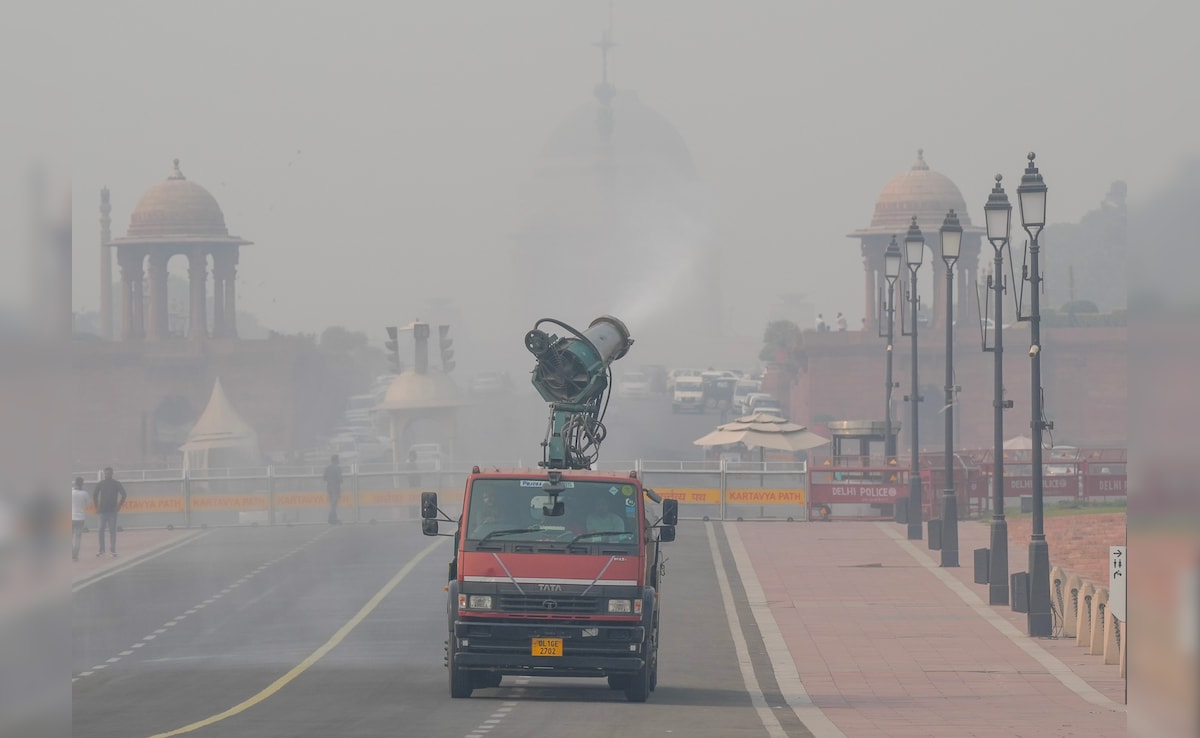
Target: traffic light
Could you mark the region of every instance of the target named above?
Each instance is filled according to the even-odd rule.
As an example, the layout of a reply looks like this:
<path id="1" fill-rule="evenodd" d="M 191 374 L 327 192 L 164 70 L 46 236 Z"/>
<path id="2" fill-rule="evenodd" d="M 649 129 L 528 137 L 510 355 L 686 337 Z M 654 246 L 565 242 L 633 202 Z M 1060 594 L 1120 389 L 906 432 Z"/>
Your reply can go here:
<path id="1" fill-rule="evenodd" d="M 453 340 L 448 337 L 450 325 L 439 325 L 439 340 L 441 359 L 443 372 L 448 374 L 455 368 L 455 362 L 453 361 L 454 351 L 452 347 Z"/>
<path id="2" fill-rule="evenodd" d="M 390 326 L 386 328 L 389 340 L 385 342 L 389 360 L 393 373 L 397 374 L 401 374 L 401 365 L 399 355 L 398 332 L 398 328 L 394 326 Z"/>

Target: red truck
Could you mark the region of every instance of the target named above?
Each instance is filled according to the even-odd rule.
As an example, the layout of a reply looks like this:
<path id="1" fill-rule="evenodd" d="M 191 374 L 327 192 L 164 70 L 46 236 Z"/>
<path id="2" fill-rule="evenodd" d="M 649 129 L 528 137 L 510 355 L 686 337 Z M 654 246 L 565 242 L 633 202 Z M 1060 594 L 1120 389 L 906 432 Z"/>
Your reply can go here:
<path id="1" fill-rule="evenodd" d="M 636 474 L 574 469 L 474 469 L 466 481 L 462 512 L 456 520 L 438 508 L 436 492 L 422 494 L 422 530 L 425 535 L 439 535 L 439 521 L 454 524 L 455 553 L 449 565 L 446 656 L 451 697 L 468 698 L 474 689 L 498 687 L 504 676 L 605 677 L 611 689 L 624 691 L 628 701 L 644 702 L 657 683 L 661 580 L 665 566 L 659 545 L 674 540 L 678 504 L 643 486 Z"/>

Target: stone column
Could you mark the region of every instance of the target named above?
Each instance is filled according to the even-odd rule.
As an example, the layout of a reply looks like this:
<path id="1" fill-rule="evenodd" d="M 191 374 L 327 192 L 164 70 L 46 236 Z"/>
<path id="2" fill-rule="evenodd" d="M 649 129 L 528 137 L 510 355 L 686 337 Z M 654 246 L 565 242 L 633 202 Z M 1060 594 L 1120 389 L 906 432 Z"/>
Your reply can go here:
<path id="1" fill-rule="evenodd" d="M 947 317 L 946 312 L 946 306 L 942 304 L 947 298 L 945 286 L 945 273 L 946 265 L 942 257 L 939 231 L 937 249 L 930 248 L 934 268 L 932 317 L 931 324 L 932 328 L 939 331 L 939 335 L 944 334 Z"/>
<path id="2" fill-rule="evenodd" d="M 126 251 L 118 250 L 118 257 L 122 283 L 121 291 L 122 321 L 120 337 L 122 341 L 134 339 L 133 328 L 133 269 L 130 254 Z"/>
<path id="3" fill-rule="evenodd" d="M 868 330 L 875 330 L 877 325 L 876 293 L 878 281 L 878 267 L 876 263 L 874 245 L 869 238 L 862 238 L 860 249 L 862 254 L 865 276 L 864 289 L 865 293 L 864 314 L 866 318 L 866 325 Z"/>
<path id="4" fill-rule="evenodd" d="M 226 337 L 231 338 L 238 338 L 236 322 L 236 261 L 231 265 L 227 282 L 224 294 L 225 302 Z"/>
<path id="5" fill-rule="evenodd" d="M 213 323 L 211 329 L 211 334 L 214 339 L 225 337 L 226 329 L 224 310 L 225 306 L 225 298 L 224 293 L 226 282 L 223 271 L 220 267 L 220 260 L 214 254 L 213 277 Z"/>
<path id="6" fill-rule="evenodd" d="M 144 251 L 130 249 L 120 255 L 120 263 L 123 283 L 122 298 L 123 323 L 122 328 L 122 340 L 137 340 L 144 337 L 143 283 L 144 275 L 143 267 Z"/>
<path id="7" fill-rule="evenodd" d="M 150 293 L 147 338 L 151 340 L 163 340 L 168 336 L 169 330 L 168 324 L 167 295 L 168 270 L 167 265 L 170 254 L 160 251 L 149 254 L 148 260 Z"/>
<path id="8" fill-rule="evenodd" d="M 207 255 L 205 247 L 195 247 L 188 253 L 189 269 L 189 323 L 188 338 L 192 340 L 203 340 L 207 338 L 207 306 L 206 293 L 207 271 Z"/>
<path id="9" fill-rule="evenodd" d="M 236 247 L 226 254 L 224 261 L 226 265 L 224 269 L 224 274 L 226 282 L 223 293 L 224 301 L 225 330 L 224 335 L 228 338 L 238 338 L 236 322 L 236 268 L 238 261 L 238 252 Z"/>

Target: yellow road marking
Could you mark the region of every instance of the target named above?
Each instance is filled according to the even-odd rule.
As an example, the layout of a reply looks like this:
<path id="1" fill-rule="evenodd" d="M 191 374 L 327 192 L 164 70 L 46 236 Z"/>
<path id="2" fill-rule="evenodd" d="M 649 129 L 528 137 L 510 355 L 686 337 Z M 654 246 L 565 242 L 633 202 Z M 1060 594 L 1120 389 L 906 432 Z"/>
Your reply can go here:
<path id="1" fill-rule="evenodd" d="M 216 723 L 245 711 L 272 696 L 312 666 L 342 641 L 366 616 L 370 614 L 389 593 L 413 570 L 420 561 L 442 543 L 443 539 L 439 538 L 424 549 L 410 561 L 345 624 L 324 644 L 284 675 L 252 697 L 223 712 L 169 732 L 157 734 L 149 738 L 167 738 L 191 732 Z"/>

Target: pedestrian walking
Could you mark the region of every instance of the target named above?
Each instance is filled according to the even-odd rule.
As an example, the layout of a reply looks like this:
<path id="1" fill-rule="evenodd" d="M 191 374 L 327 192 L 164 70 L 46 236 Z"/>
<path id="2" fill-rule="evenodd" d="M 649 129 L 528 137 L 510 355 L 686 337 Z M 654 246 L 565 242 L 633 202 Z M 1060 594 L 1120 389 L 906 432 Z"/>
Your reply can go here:
<path id="1" fill-rule="evenodd" d="M 105 532 L 107 527 L 109 535 L 109 552 L 112 557 L 117 557 L 117 522 L 118 512 L 128 497 L 125 488 L 119 481 L 114 479 L 112 467 L 105 467 L 103 474 L 103 478 L 96 486 L 92 495 L 93 503 L 99 515 L 100 520 L 99 529 L 99 548 L 98 557 L 103 556 L 105 552 Z"/>
<path id="2" fill-rule="evenodd" d="M 836 319 L 837 330 L 840 332 L 846 332 L 848 327 L 847 320 L 843 314 L 844 313 L 838 312 Z"/>
<path id="3" fill-rule="evenodd" d="M 72 548 L 72 560 L 78 561 L 79 553 L 86 520 L 86 510 L 90 497 L 84 487 L 84 481 L 82 477 L 76 477 L 71 492 Z"/>
<path id="4" fill-rule="evenodd" d="M 323 475 L 329 500 L 330 507 L 328 517 L 328 524 L 340 524 L 337 511 L 341 490 L 343 477 L 339 462 L 338 454 L 334 454 L 324 471 Z"/>
<path id="5" fill-rule="evenodd" d="M 816 322 L 815 329 L 819 332 L 824 332 L 828 330 L 828 327 L 823 317 L 823 314 L 819 313 L 817 317 Z"/>

